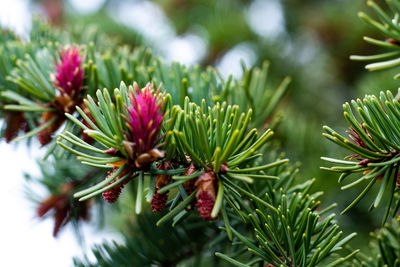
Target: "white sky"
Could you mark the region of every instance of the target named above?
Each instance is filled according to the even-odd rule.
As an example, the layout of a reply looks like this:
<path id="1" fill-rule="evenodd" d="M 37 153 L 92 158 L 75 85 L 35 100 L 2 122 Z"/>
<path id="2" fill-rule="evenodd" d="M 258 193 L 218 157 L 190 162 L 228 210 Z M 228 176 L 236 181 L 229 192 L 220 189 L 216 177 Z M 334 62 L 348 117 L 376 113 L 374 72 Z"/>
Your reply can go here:
<path id="1" fill-rule="evenodd" d="M 35 217 L 36 209 L 33 205 L 26 197 L 24 190 L 23 173 L 28 172 L 34 176 L 40 174 L 34 159 L 42 157 L 43 151 L 38 150 L 34 151 L 28 151 L 24 142 L 17 145 L 6 144 L 3 140 L 0 143 L 0 164 L 2 189 L 0 195 L 0 209 L 1 213 L 0 220 L 0 249 L 1 265 L 6 267 L 37 266 L 46 267 L 55 266 L 59 267 L 68 266 L 72 266 L 72 256 L 82 255 L 92 245 L 99 242 L 104 239 L 108 239 L 113 237 L 111 233 L 95 231 L 87 225 L 82 228 L 85 238 L 86 247 L 82 248 L 78 245 L 72 228 L 68 226 L 59 233 L 59 237 L 55 240 L 52 235 L 53 223 L 52 217 L 41 221 Z M 36 147 L 40 144 L 36 143 L 31 147 Z"/>
<path id="2" fill-rule="evenodd" d="M 18 33 L 22 35 L 26 34 L 30 28 L 31 16 L 31 12 L 29 11 L 28 0 L 0 0 L 0 25 L 9 27 L 14 30 Z"/>

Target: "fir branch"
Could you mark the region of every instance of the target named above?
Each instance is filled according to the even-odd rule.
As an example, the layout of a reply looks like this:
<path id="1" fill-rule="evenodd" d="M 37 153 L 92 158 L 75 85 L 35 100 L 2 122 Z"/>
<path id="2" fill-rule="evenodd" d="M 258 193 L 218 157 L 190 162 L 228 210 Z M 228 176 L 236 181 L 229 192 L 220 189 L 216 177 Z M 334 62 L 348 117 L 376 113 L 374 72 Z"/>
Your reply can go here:
<path id="1" fill-rule="evenodd" d="M 216 253 L 217 256 L 235 266 L 252 266 L 259 263 L 265 266 L 314 266 L 322 264 L 332 266 L 348 260 L 358 253 L 355 251 L 341 258 L 337 253 L 343 251 L 342 247 L 357 235 L 354 233 L 343 238 L 338 226 L 333 220 L 334 214 L 324 217 L 331 207 L 321 211 L 317 211 L 319 205 L 318 198 L 321 194 L 307 194 L 311 184 L 307 183 L 299 186 L 268 190 L 266 201 L 271 205 L 278 208 L 273 212 L 269 209 L 254 202 L 250 203 L 247 223 L 252 230 L 246 236 L 229 226 L 234 236 L 234 244 L 247 248 L 241 258 L 247 255 L 247 261 L 237 260 L 225 254 Z M 281 178 L 287 183 L 292 183 L 285 170 L 281 170 Z M 257 196 L 261 193 L 252 192 Z"/>
<path id="2" fill-rule="evenodd" d="M 363 100 L 351 101 L 352 109 L 349 103 L 344 104 L 344 115 L 350 126 L 348 131 L 350 139 L 344 137 L 328 127 L 324 126 L 325 133 L 323 135 L 330 140 L 352 152 L 344 160 L 339 160 L 327 158 L 322 159 L 340 165 L 328 168 L 322 168 L 330 171 L 342 173 L 338 181 L 341 182 L 349 176 L 357 176 L 356 180 L 342 187 L 343 191 L 363 183 L 368 182 L 368 184 L 361 193 L 342 213 L 346 212 L 364 197 L 374 185 L 379 185 L 379 189 L 374 201 L 372 208 L 377 208 L 380 204 L 384 205 L 386 211 L 382 223 L 386 221 L 389 211 L 395 203 L 392 202 L 394 194 L 397 190 L 396 184 L 398 180 L 398 163 L 400 160 L 400 136 L 398 119 L 400 118 L 400 105 L 389 91 L 385 94 L 381 92 L 379 99 L 375 96 L 366 96 Z"/>
<path id="3" fill-rule="evenodd" d="M 389 9 L 388 11 L 384 10 L 372 0 L 368 0 L 367 4 L 375 13 L 377 19 L 372 18 L 363 12 L 359 12 L 359 17 L 365 22 L 379 31 L 379 32 L 388 39 L 384 40 L 379 40 L 368 37 L 364 37 L 364 40 L 369 43 L 383 48 L 390 51 L 372 55 L 356 55 L 350 56 L 350 59 L 358 61 L 371 61 L 374 63 L 370 63 L 364 67 L 371 71 L 372 71 L 397 67 L 400 63 L 399 54 L 400 56 L 400 28 L 399 24 L 400 6 L 396 0 L 387 0 L 385 1 Z M 395 79 L 400 78 L 399 74 L 396 74 Z"/>
<path id="4" fill-rule="evenodd" d="M 132 265 L 149 266 L 153 264 L 160 266 L 176 266 L 179 264 L 192 264 L 196 261 L 203 264 L 210 263 L 216 263 L 216 259 L 210 256 L 208 243 L 218 237 L 218 233 L 207 223 L 200 223 L 197 221 L 189 218 L 186 223 L 173 227 L 166 225 L 157 227 L 155 224 L 157 217 L 146 212 L 141 215 L 126 223 L 126 233 L 123 244 L 119 244 L 116 242 L 106 242 L 100 245 L 96 245 L 91 249 L 97 261 L 93 262 L 87 258 L 80 259 L 74 258 L 74 266 L 99 266 Z M 221 244 L 212 246 L 215 248 L 221 246 Z"/>
<path id="5" fill-rule="evenodd" d="M 394 266 L 398 266 L 400 263 L 400 246 L 399 242 L 400 238 L 400 224 L 398 219 L 393 219 L 390 223 L 386 223 L 383 228 L 381 228 L 370 234 L 371 239 L 370 246 L 368 253 L 360 253 L 354 257 L 353 261 L 352 261 L 354 265 L 362 264 L 363 266 L 372 267 Z"/>

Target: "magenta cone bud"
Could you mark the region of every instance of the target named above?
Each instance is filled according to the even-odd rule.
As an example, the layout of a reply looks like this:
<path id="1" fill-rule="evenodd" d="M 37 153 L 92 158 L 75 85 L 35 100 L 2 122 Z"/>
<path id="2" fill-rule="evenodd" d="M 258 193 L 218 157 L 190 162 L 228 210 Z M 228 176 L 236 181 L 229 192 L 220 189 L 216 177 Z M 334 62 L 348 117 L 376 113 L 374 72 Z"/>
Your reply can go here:
<path id="1" fill-rule="evenodd" d="M 136 93 L 131 95 L 130 97 L 132 105 L 128 107 L 128 121 L 130 133 L 130 140 L 134 143 L 137 156 L 150 151 L 155 147 L 160 130 L 162 126 L 163 116 L 161 109 L 162 101 L 158 97 L 159 89 L 153 94 L 153 84 L 148 85 L 141 90 L 135 85 Z"/>
<path id="2" fill-rule="evenodd" d="M 54 85 L 63 93 L 71 96 L 72 97 L 76 95 L 82 87 L 83 79 L 83 70 L 82 68 L 83 58 L 79 55 L 80 51 L 80 47 L 69 47 L 64 50 L 60 51 L 60 63 L 55 63 L 56 67 L 56 73 L 54 77 Z"/>

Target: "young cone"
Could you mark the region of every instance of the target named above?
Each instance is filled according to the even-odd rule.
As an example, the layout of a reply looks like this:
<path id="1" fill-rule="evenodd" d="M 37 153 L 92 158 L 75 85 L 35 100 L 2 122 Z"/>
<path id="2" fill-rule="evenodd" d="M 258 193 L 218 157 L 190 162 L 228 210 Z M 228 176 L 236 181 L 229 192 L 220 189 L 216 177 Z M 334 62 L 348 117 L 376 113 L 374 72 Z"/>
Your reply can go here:
<path id="1" fill-rule="evenodd" d="M 103 199 L 109 203 L 113 203 L 117 201 L 124 187 L 131 179 L 130 177 L 122 182 L 106 191 L 102 193 Z M 125 175 L 128 171 L 124 170 L 121 174 L 108 184 L 107 186 L 111 184 L 116 182 L 119 179 Z M 114 171 L 106 173 L 108 174 L 105 179 L 106 179 L 116 172 L 119 169 L 116 167 L 115 166 L 113 170 Z"/>
<path id="2" fill-rule="evenodd" d="M 43 147 L 52 140 L 52 136 L 65 121 L 65 113 L 71 113 L 75 111 L 75 106 L 80 105 L 81 99 L 78 95 L 83 87 L 83 69 L 82 67 L 83 59 L 79 54 L 81 49 L 77 47 L 69 47 L 60 51 L 60 56 L 61 60 L 59 63 L 55 62 L 56 69 L 56 73 L 51 76 L 54 85 L 60 93 L 60 94 L 56 96 L 54 100 L 45 106 L 54 107 L 57 111 L 44 112 L 42 115 L 42 120 L 41 125 L 46 124 L 51 119 L 56 118 L 55 122 L 38 134 L 38 138 Z"/>
<path id="3" fill-rule="evenodd" d="M 61 93 L 63 95 L 68 95 L 72 99 L 74 99 L 82 88 L 83 80 L 83 71 L 82 67 L 83 59 L 80 55 L 80 47 L 69 47 L 60 51 L 60 57 L 61 61 L 59 63 L 55 63 L 56 68 L 56 72 L 52 79 L 55 86 Z"/>
<path id="4" fill-rule="evenodd" d="M 196 205 L 198 212 L 200 216 L 203 220 L 211 220 L 215 219 L 211 217 L 211 213 L 214 206 L 216 197 L 215 188 L 215 173 L 211 170 L 207 170 L 199 176 L 195 184 L 198 190 L 196 194 L 197 203 Z"/>
<path id="5" fill-rule="evenodd" d="M 166 192 L 161 194 L 158 193 L 158 190 L 162 188 L 170 182 L 171 176 L 169 175 L 164 175 L 160 174 L 162 175 L 157 175 L 156 179 L 156 183 L 154 191 L 152 200 L 151 201 L 151 205 L 153 212 L 161 212 L 164 208 L 166 204 L 168 199 L 168 195 L 169 191 Z M 170 162 L 166 161 L 167 162 L 162 162 L 157 165 L 157 169 L 162 170 L 167 170 L 171 169 L 171 165 Z"/>
<path id="6" fill-rule="evenodd" d="M 50 210 L 54 210 L 54 219 L 53 236 L 56 237 L 63 226 L 64 227 L 70 219 L 74 219 L 79 222 L 81 220 L 88 220 L 89 200 L 82 202 L 75 200 L 71 197 L 72 192 L 76 189 L 73 183 L 69 182 L 62 185 L 60 189 L 60 193 L 49 197 L 40 203 L 36 211 L 37 212 L 37 216 L 41 218 L 45 216 Z"/>
<path id="7" fill-rule="evenodd" d="M 12 112 L 8 112 L 4 114 L 4 120 L 6 123 L 6 127 L 4 135 L 5 139 L 7 143 L 11 142 L 18 134 L 20 130 L 24 131 L 28 129 L 28 124 L 24 116 L 24 112 L 14 111 Z"/>
<path id="8" fill-rule="evenodd" d="M 163 117 L 161 110 L 162 102 L 160 98 L 158 100 L 159 88 L 154 95 L 153 90 L 153 84 L 149 84 L 141 90 L 138 87 L 135 83 L 135 93 L 130 94 L 131 106 L 127 107 L 128 114 L 127 119 L 129 131 L 128 136 L 128 140 L 124 141 L 124 145 L 131 159 L 133 159 L 137 169 L 146 169 L 154 162 L 158 159 L 163 157 L 164 153 L 157 149 L 157 143 L 162 125 Z"/>

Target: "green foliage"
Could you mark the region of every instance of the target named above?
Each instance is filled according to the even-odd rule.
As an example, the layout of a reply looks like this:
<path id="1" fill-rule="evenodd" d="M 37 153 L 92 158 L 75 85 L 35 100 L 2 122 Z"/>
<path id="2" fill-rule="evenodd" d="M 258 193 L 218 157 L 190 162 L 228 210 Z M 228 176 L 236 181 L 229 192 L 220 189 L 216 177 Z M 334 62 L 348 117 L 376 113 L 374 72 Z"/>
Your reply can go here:
<path id="1" fill-rule="evenodd" d="M 54 65 L 47 63 L 58 61 L 59 57 L 58 52 L 61 47 L 69 42 L 77 41 L 82 47 L 84 78 L 84 89 L 81 94 L 89 94 L 95 98 L 97 89 L 108 88 L 110 93 L 123 82 L 130 85 L 134 80 L 142 87 L 151 81 L 157 84 L 162 83 L 171 95 L 174 104 L 184 105 L 185 97 L 189 96 L 191 100 L 199 105 L 204 98 L 209 105 L 221 101 L 227 101 L 232 104 L 239 104 L 243 113 L 250 107 L 256 112 L 253 125 L 259 128 L 264 125 L 276 107 L 280 99 L 286 91 L 290 78 L 286 78 L 276 90 L 269 85 L 267 77 L 269 64 L 265 63 L 262 68 L 244 68 L 245 74 L 241 80 L 235 80 L 231 77 L 224 81 L 218 71 L 210 67 L 203 71 L 198 66 L 188 67 L 176 62 L 169 64 L 165 63 L 161 58 L 155 57 L 149 49 L 138 47 L 133 49 L 110 42 L 100 46 L 96 40 L 101 39 L 102 34 L 84 34 L 84 29 L 81 36 L 73 37 L 52 29 L 48 25 L 36 20 L 33 29 L 31 38 L 35 35 L 38 42 L 31 45 L 24 45 L 20 43 L 13 45 L 7 43 L 2 49 L 16 46 L 10 53 L 5 54 L 11 57 L 1 57 L 4 66 L 0 75 L 0 87 L 8 89 L 1 94 L 9 103 L 5 110 L 35 112 L 37 119 L 41 113 L 55 110 L 47 106 L 57 95 L 50 76 L 56 71 Z M 39 131 L 35 131 L 23 136 L 18 140 L 35 135 Z M 265 109 L 258 108 L 267 104 Z"/>
<path id="2" fill-rule="evenodd" d="M 32 130 L 16 140 L 32 136 L 50 127 L 57 119 L 52 119 L 40 124 L 38 120 L 47 112 L 56 111 L 48 105 L 59 95 L 51 80 L 60 47 L 76 44 L 80 46 L 85 57 L 83 90 L 76 108 L 66 114 L 62 114 L 64 130 L 58 137 L 59 149 L 54 142 L 45 157 L 54 159 L 51 172 L 42 164 L 43 179 L 38 182 L 47 187 L 52 196 L 67 195 L 73 203 L 78 203 L 72 196 L 79 197 L 80 203 L 123 184 L 133 178 L 129 192 L 136 200 L 136 212 L 142 215 L 131 217 L 127 224 L 124 244 L 106 242 L 93 249 L 97 262 L 75 259 L 76 266 L 154 265 L 169 266 L 199 263 L 219 265 L 224 263 L 218 258 L 209 256 L 208 250 L 224 252 L 217 254 L 222 260 L 236 266 L 336 266 L 355 258 L 355 263 L 366 262 L 371 266 L 396 265 L 398 256 L 397 223 L 380 231 L 376 238 L 380 252 L 370 258 L 351 250 L 345 256 L 343 248 L 356 234 L 344 237 L 332 214 L 328 214 L 334 205 L 320 211 L 320 193 L 311 193 L 312 180 L 295 185 L 294 178 L 298 170 L 286 166 L 289 160 L 278 157 L 269 144 L 273 133 L 270 122 L 277 119 L 273 115 L 288 87 L 290 79 L 286 77 L 276 89 L 270 83 L 268 61 L 260 67 L 243 68 L 243 77 L 239 79 L 224 78 L 213 67 L 186 66 L 177 62 L 167 63 L 145 47 L 136 47 L 145 42 L 140 35 L 125 27 L 117 27 L 109 17 L 101 29 L 77 26 L 68 31 L 56 30 L 41 22 L 35 21 L 29 43 L 22 43 L 14 34 L 0 34 L 0 116 L 6 118 L 10 126 L 9 113 L 24 114 Z M 355 154 L 344 160 L 323 158 L 338 165 L 328 170 L 341 173 L 340 181 L 349 176 L 357 177 L 355 181 L 343 187 L 344 190 L 368 181 L 364 190 L 346 210 L 355 205 L 377 183 L 378 191 L 371 209 L 383 205 L 385 209 L 384 222 L 391 211 L 396 215 L 400 202 L 394 195 L 400 158 L 400 109 L 398 97 L 381 93 L 380 98 L 369 96 L 345 105 L 345 117 L 350 125 L 351 141 L 325 126 L 326 137 Z M 135 81 L 142 87 L 150 83 L 160 84 L 167 94 L 163 98 L 164 123 L 155 147 L 161 150 L 160 157 L 144 168 L 134 167 L 126 145 L 129 128 L 126 124 L 127 108 L 132 105 L 129 98 L 133 93 L 133 88 L 124 86 Z M 205 17 L 202 10 L 192 17 L 187 10 L 178 8 L 170 10 L 169 14 L 184 13 L 185 22 L 179 26 L 180 31 L 187 30 L 191 19 L 210 30 L 210 45 L 212 52 L 206 61 L 211 62 L 226 49 L 243 40 L 256 39 L 256 35 L 250 31 L 242 11 L 246 1 L 213 3 L 202 0 L 196 1 L 196 7 L 216 9 Z M 395 14 L 393 20 L 372 1 L 367 2 L 378 14 L 380 22 L 372 20 L 364 14 L 359 15 L 391 39 L 384 41 L 366 38 L 368 42 L 394 51 L 366 57 L 354 56 L 358 60 L 386 60 L 366 66 L 372 70 L 397 66 L 400 46 L 398 19 L 399 7 L 398 1 L 387 1 Z M 211 172 L 215 175 L 215 199 L 210 216 L 215 222 L 202 222 L 187 211 L 198 196 L 198 188 L 191 192 L 186 191 L 184 183 L 201 181 L 200 177 Z M 151 200 L 155 193 L 162 194 L 169 191 L 172 195 L 167 202 L 167 210 L 159 216 L 141 212 L 143 199 Z M 104 35 L 103 31 L 114 34 L 104 27 L 117 28 L 118 35 L 122 34 L 130 46 L 121 46 L 119 42 Z M 155 187 L 158 176 L 170 176 L 168 183 L 161 189 Z M 172 162 L 172 170 L 159 170 L 156 164 L 165 161 Z M 83 167 L 70 159 L 73 153 L 88 167 Z M 65 192 L 62 186 L 69 182 L 73 183 L 73 191 Z M 193 162 L 195 171 L 189 175 L 185 173 Z M 95 141 L 85 141 L 81 130 Z M 178 1 L 183 7 L 190 6 L 189 1 Z M 104 178 L 107 167 L 115 170 Z M 75 212 L 75 222 L 82 218 Z M 280 45 L 278 55 L 284 50 Z M 300 128 L 295 121 L 295 131 Z M 294 135 L 299 143 L 297 131 Z M 382 265 L 373 265 L 374 261 Z"/>
<path id="3" fill-rule="evenodd" d="M 118 46 L 118 38 L 112 37 L 107 34 L 106 31 L 101 30 L 100 27 L 92 24 L 75 23 L 69 27 L 67 31 L 63 29 L 57 28 L 47 23 L 42 19 L 36 16 L 32 21 L 32 28 L 29 34 L 30 41 L 29 44 L 33 44 L 40 47 L 45 47 L 50 43 L 54 43 L 57 45 L 68 45 L 75 44 L 88 45 L 92 43 L 95 44 L 98 51 L 105 51 L 119 47 Z M 138 41 L 133 44 L 138 45 L 142 44 L 142 38 L 136 33 L 131 33 L 131 37 Z"/>
<path id="4" fill-rule="evenodd" d="M 117 48 L 115 50 L 110 49 L 100 53 L 92 42 L 88 48 L 88 64 L 86 67 L 86 85 L 88 88 L 88 94 L 95 95 L 97 89 L 107 88 L 111 90 L 118 87 L 122 81 L 128 84 L 132 84 L 134 77 L 138 83 L 143 86 L 151 80 L 151 72 L 150 68 L 153 57 L 152 52 L 148 49 L 139 47 L 133 50 L 125 46 Z"/>
<path id="5" fill-rule="evenodd" d="M 43 103 L 47 103 L 54 99 L 56 94 L 56 90 L 50 81 L 50 73 L 54 73 L 55 67 L 48 63 L 59 59 L 53 45 L 45 48 L 37 50 L 32 56 L 28 54 L 22 59 L 17 60 L 16 64 L 16 68 L 12 71 L 9 79 L 16 84 L 28 94 L 34 98 L 43 102 Z"/>
<path id="6" fill-rule="evenodd" d="M 222 200 L 237 193 L 235 180 L 240 182 L 251 183 L 258 179 L 270 179 L 275 180 L 279 177 L 265 174 L 264 170 L 288 163 L 288 160 L 282 160 L 266 164 L 254 165 L 254 161 L 263 155 L 258 152 L 263 145 L 268 141 L 272 134 L 272 131 L 268 130 L 259 135 L 256 129 L 246 132 L 251 118 L 251 109 L 245 114 L 239 114 L 239 107 L 227 105 L 225 102 L 221 104 L 217 103 L 214 107 L 206 107 L 204 99 L 201 106 L 190 103 L 187 98 L 182 115 L 182 129 L 179 131 L 176 130 L 172 133 L 176 141 L 178 153 L 188 155 L 191 159 L 195 166 L 203 169 L 195 175 L 188 177 L 182 176 L 172 178 L 178 181 L 168 186 L 168 190 L 173 185 L 178 186 L 183 183 L 200 176 L 203 172 L 211 170 L 216 176 L 219 182 L 218 189 L 217 200 L 213 208 L 211 216 L 216 217 L 220 211 L 222 203 L 226 203 Z M 168 133 L 166 143 L 170 143 Z M 225 221 L 227 217 L 223 217 Z"/>
<path id="7" fill-rule="evenodd" d="M 386 223 L 383 228 L 377 230 L 371 234 L 370 250 L 368 254 L 362 253 L 357 254 L 353 261 L 355 265 L 360 265 L 369 267 L 400 266 L 400 223 L 398 217 L 397 219 L 393 219 L 391 223 Z"/>
<path id="8" fill-rule="evenodd" d="M 116 156 L 108 156 L 107 149 L 114 148 L 121 152 L 123 156 L 128 157 L 128 153 L 125 148 L 124 143 L 124 133 L 127 127 L 121 115 L 127 115 L 127 108 L 129 104 L 128 90 L 122 82 L 120 90 L 115 89 L 113 97 L 117 103 L 113 103 L 110 95 L 106 89 L 102 93 L 99 89 L 96 95 L 100 102 L 96 103 L 91 96 L 84 100 L 85 105 L 89 109 L 90 114 L 93 119 L 89 118 L 81 108 L 77 107 L 78 113 L 83 117 L 87 124 L 87 126 L 70 114 L 65 115 L 80 127 L 91 137 L 105 148 L 104 151 L 84 141 L 69 131 L 64 132 L 60 137 L 68 142 L 84 149 L 89 152 L 94 152 L 100 154 L 106 157 L 97 157 L 86 153 L 80 152 L 67 146 L 63 142 L 58 142 L 58 144 L 76 154 L 79 155 L 79 160 L 88 165 L 104 168 L 113 168 L 113 166 L 108 164 L 121 161 L 124 157 Z M 130 86 L 129 91 L 133 93 L 133 88 Z"/>
<path id="9" fill-rule="evenodd" d="M 183 225 L 173 227 L 169 225 L 155 226 L 157 216 L 145 212 L 139 216 L 136 216 L 126 223 L 123 243 L 111 242 L 106 242 L 100 245 L 96 245 L 92 249 L 96 262 L 90 261 L 88 257 L 82 259 L 74 258 L 74 265 L 83 267 L 94 266 L 149 266 L 153 265 L 164 266 L 184 266 L 187 264 L 191 266 L 202 266 L 205 264 L 215 263 L 216 259 L 211 257 L 212 253 L 208 251 L 210 249 L 215 250 L 216 246 L 210 247 L 210 243 L 221 243 L 214 241 L 217 239 L 222 240 L 219 233 L 210 224 L 202 222 L 192 218 Z"/>
<path id="10" fill-rule="evenodd" d="M 163 99 L 166 122 L 164 126 L 164 133 L 160 135 L 166 138 L 159 141 L 165 145 L 161 148 L 166 149 L 168 159 L 179 164 L 183 158 L 186 162 L 184 155 L 188 155 L 199 171 L 189 176 L 172 176 L 173 182 L 157 192 L 162 193 L 175 187 L 182 187 L 182 184 L 196 178 L 209 169 L 213 170 L 219 180 L 217 200 L 212 213 L 213 218 L 217 216 L 220 211 L 223 197 L 232 194 L 236 191 L 229 184 L 236 180 L 253 184 L 254 179 L 278 179 L 278 177 L 264 174 L 264 170 L 287 163 L 288 159 L 252 167 L 252 161 L 263 155 L 257 152 L 268 140 L 273 133 L 268 130 L 259 136 L 256 129 L 246 132 L 251 118 L 251 110 L 246 113 L 239 114 L 239 106 L 227 106 L 225 102 L 221 104 L 217 103 L 214 107 L 207 107 L 204 99 L 200 107 L 190 102 L 187 97 L 183 109 L 178 106 L 170 106 L 171 98 L 168 94 Z M 70 144 L 81 149 L 77 150 L 60 141 L 59 145 L 78 155 L 78 159 L 85 164 L 102 168 L 113 168 L 117 163 L 122 161 L 126 162 L 118 171 L 105 180 L 94 186 L 76 194 L 82 201 L 102 193 L 132 176 L 138 170 L 134 169 L 117 181 L 106 187 L 102 187 L 112 181 L 122 173 L 129 163 L 129 152 L 126 148 L 124 134 L 128 131 L 122 119 L 128 115 L 126 109 L 132 104 L 129 95 L 133 94 L 133 87 L 128 88 L 122 83 L 120 89 L 115 89 L 113 97 L 115 104 L 106 89 L 96 94 L 99 102 L 95 103 L 90 96 L 84 101 L 91 114 L 92 120 L 77 106 L 77 111 L 83 117 L 90 128 L 71 115 L 66 116 L 79 126 L 90 136 L 106 149 L 102 150 L 85 142 L 71 132 L 65 132 L 58 136 Z M 186 205 L 190 202 L 183 190 L 179 190 L 176 199 L 182 198 L 186 204 L 177 205 L 171 212 L 161 219 L 160 223 L 170 218 L 183 211 Z M 174 170 L 168 172 L 174 174 L 182 173 L 187 165 L 183 164 Z M 120 152 L 120 156 L 110 156 L 108 151 L 113 148 Z M 154 166 L 150 173 L 157 174 L 157 170 Z M 94 156 L 92 152 L 103 155 L 102 157 Z M 227 169 L 222 171 L 220 166 L 224 164 Z M 180 203 L 176 201 L 172 203 Z"/>
<path id="11" fill-rule="evenodd" d="M 277 209 L 271 209 L 264 205 L 260 205 L 260 201 L 251 201 L 247 208 L 248 214 L 244 219 L 251 229 L 247 235 L 240 232 L 231 226 L 226 226 L 225 230 L 232 233 L 234 237 L 233 244 L 239 246 L 244 249 L 237 249 L 242 253 L 234 253 L 236 259 L 225 254 L 217 253 L 216 255 L 235 266 L 320 266 L 336 266 L 346 261 L 355 255 L 359 251 L 354 251 L 342 258 L 337 253 L 342 253 L 344 245 L 350 241 L 356 234 L 354 233 L 345 237 L 334 219 L 336 214 L 327 214 L 335 205 L 329 206 L 321 211 L 319 198 L 322 194 L 321 192 L 309 193 L 311 187 L 315 180 L 311 180 L 304 183 L 293 186 L 293 180 L 297 173 L 298 169 L 279 167 L 270 171 L 280 177 L 280 183 L 267 183 L 262 191 L 259 186 L 245 189 Z"/>
<path id="12" fill-rule="evenodd" d="M 269 79 L 268 79 L 270 63 L 266 60 L 261 67 L 249 68 L 242 66 L 243 72 L 243 76 L 240 82 L 234 82 L 235 84 L 231 87 L 230 92 L 222 92 L 226 96 L 230 103 L 238 104 L 242 112 L 246 112 L 248 109 L 252 109 L 253 113 L 251 125 L 257 128 L 262 128 L 272 119 L 272 114 L 275 110 L 278 104 L 286 92 L 291 79 L 290 77 L 286 77 L 277 88 L 272 88 L 269 84 Z M 223 96 L 216 99 L 224 99 Z"/>
<path id="13" fill-rule="evenodd" d="M 380 40 L 369 37 L 364 37 L 364 40 L 369 43 L 384 48 L 382 49 L 389 51 L 373 55 L 365 56 L 351 56 L 351 60 L 370 61 L 374 62 L 365 66 L 365 68 L 371 71 L 397 67 L 400 63 L 400 26 L 399 22 L 400 10 L 400 2 L 397 0 L 385 0 L 389 8 L 389 11 L 384 10 L 372 0 L 367 1 L 368 6 L 372 8 L 379 20 L 374 19 L 362 12 L 359 13 L 359 17 L 364 21 L 372 26 L 380 32 L 384 36 L 390 39 Z M 398 73 L 395 78 L 397 80 L 400 76 Z"/>
<path id="14" fill-rule="evenodd" d="M 241 165 L 251 157 L 253 158 L 262 155 L 257 155 L 257 151 L 270 137 L 273 134 L 269 129 L 259 137 L 256 128 L 247 133 L 247 129 L 252 116 L 252 111 L 251 109 L 246 113 L 239 114 L 239 107 L 227 105 L 226 102 L 218 103 L 214 107 L 206 106 L 204 99 L 200 107 L 186 99 L 185 106 L 182 114 L 183 120 L 183 127 L 182 131 L 174 131 L 174 136 L 177 141 L 177 145 L 181 148 L 181 153 L 185 153 L 189 155 L 197 166 L 208 167 L 213 169 L 215 173 L 219 173 L 221 164 L 226 163 L 229 168 L 234 168 Z"/>
<path id="15" fill-rule="evenodd" d="M 347 103 L 343 105 L 344 115 L 350 126 L 348 133 L 349 133 L 351 140 L 344 137 L 327 126 L 323 126 L 326 133 L 322 134 L 330 140 L 350 151 L 355 154 L 347 155 L 346 160 L 342 160 L 327 158 L 322 159 L 340 165 L 329 168 L 323 168 L 332 171 L 341 173 L 339 180 L 341 182 L 350 176 L 356 176 L 356 180 L 342 187 L 343 190 L 348 189 L 363 183 L 367 181 L 367 184 L 362 192 L 342 213 L 344 213 L 360 201 L 371 189 L 374 185 L 378 185 L 379 189 L 371 209 L 377 208 L 383 202 L 385 213 L 384 217 L 382 221 L 385 222 L 388 216 L 393 203 L 395 190 L 397 191 L 396 183 L 398 179 L 398 169 L 400 142 L 399 122 L 400 114 L 400 105 L 397 99 L 388 91 L 386 94 L 381 92 L 379 99 L 375 96 L 367 96 L 362 100 L 359 99 L 351 101 L 351 105 Z M 393 217 L 396 214 L 398 207 L 393 210 Z"/>

